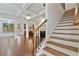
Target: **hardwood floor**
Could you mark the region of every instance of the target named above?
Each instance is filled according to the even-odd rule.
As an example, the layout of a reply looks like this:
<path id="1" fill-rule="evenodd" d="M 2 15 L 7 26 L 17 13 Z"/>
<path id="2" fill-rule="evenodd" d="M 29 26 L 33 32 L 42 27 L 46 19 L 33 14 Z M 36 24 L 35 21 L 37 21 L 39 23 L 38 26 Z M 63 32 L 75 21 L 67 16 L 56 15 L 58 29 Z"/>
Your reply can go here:
<path id="1" fill-rule="evenodd" d="M 14 37 L 3 37 L 5 38 L 0 38 L 0 56 L 32 56 L 33 54 L 33 44 L 32 39 L 28 39 L 28 38 L 21 37 L 21 39 L 14 39 Z"/>

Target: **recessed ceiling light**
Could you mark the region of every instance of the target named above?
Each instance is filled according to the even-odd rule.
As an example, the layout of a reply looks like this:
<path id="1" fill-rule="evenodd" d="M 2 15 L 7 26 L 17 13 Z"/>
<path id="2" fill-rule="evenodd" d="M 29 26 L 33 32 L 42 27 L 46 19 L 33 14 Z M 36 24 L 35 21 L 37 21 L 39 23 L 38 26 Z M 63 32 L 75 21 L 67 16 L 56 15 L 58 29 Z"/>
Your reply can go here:
<path id="1" fill-rule="evenodd" d="M 11 23 L 9 20 L 8 23 Z"/>
<path id="2" fill-rule="evenodd" d="M 26 19 L 31 19 L 31 17 L 30 16 L 26 16 Z"/>

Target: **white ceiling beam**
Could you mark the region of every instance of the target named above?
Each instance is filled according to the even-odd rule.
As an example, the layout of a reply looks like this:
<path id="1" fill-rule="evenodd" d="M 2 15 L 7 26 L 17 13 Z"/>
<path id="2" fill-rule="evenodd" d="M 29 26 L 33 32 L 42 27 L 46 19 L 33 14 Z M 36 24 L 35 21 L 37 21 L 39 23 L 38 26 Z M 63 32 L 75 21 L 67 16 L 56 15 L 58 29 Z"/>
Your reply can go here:
<path id="1" fill-rule="evenodd" d="M 15 18 L 19 16 L 19 15 L 27 4 L 24 4 L 22 8 L 19 10 L 15 16 Z"/>
<path id="2" fill-rule="evenodd" d="M 40 16 L 45 13 L 45 10 L 43 10 L 36 15 L 32 16 L 31 20 L 32 19 L 34 19 Z"/>
<path id="3" fill-rule="evenodd" d="M 15 18 L 19 16 L 20 16 L 21 12 L 22 13 L 31 6 L 31 3 L 28 3 L 24 4 L 21 10 L 19 10 L 15 17 Z"/>
<path id="4" fill-rule="evenodd" d="M 39 15 L 41 15 L 45 13 L 45 10 L 44 10 L 40 12 Z"/>
<path id="5" fill-rule="evenodd" d="M 33 15 L 37 15 L 34 13 L 26 10 L 25 12 Z"/>

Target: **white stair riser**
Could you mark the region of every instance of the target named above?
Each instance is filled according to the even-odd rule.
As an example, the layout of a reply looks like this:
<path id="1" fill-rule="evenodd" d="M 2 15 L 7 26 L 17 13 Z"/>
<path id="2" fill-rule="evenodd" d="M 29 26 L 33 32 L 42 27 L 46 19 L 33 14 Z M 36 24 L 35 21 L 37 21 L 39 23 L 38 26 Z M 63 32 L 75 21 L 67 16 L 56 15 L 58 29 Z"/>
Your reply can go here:
<path id="1" fill-rule="evenodd" d="M 79 30 L 56 30 L 53 32 L 60 33 L 73 33 L 76 34 L 74 33 L 79 34 Z"/>
<path id="2" fill-rule="evenodd" d="M 64 38 L 75 39 L 75 40 L 79 40 L 79 35 L 70 35 L 58 34 L 53 34 L 53 36 Z"/>
<path id="3" fill-rule="evenodd" d="M 56 29 L 79 29 L 79 27 L 77 26 L 64 26 L 60 27 L 56 27 Z"/>

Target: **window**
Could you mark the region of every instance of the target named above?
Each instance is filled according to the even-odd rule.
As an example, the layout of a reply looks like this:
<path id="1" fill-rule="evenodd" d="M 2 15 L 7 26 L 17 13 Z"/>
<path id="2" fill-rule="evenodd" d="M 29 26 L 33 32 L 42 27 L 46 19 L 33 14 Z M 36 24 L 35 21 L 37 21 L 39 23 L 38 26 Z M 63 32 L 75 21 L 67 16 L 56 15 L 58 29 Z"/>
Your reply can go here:
<path id="1" fill-rule="evenodd" d="M 14 32 L 14 24 L 4 23 L 3 24 L 3 32 Z"/>

